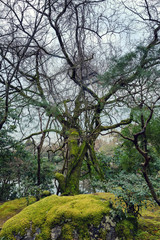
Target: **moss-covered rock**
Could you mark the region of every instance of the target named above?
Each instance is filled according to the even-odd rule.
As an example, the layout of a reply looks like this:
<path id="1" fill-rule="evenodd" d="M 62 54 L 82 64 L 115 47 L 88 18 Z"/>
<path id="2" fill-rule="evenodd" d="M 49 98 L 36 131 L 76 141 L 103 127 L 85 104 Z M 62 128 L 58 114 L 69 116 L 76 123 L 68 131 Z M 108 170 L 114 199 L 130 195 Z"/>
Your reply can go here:
<path id="1" fill-rule="evenodd" d="M 51 192 L 49 190 L 45 190 L 40 193 L 40 198 L 43 198 L 51 195 Z"/>
<path id="2" fill-rule="evenodd" d="M 59 187 L 61 191 L 62 195 L 65 191 L 65 176 L 61 173 L 57 173 L 59 172 L 55 173 L 55 178 L 58 182 L 59 183 Z"/>
<path id="3" fill-rule="evenodd" d="M 124 219 L 126 220 L 123 220 L 119 223 L 117 224 L 116 229 L 117 234 L 119 238 L 120 239 L 131 240 L 135 239 L 135 237 L 137 229 L 135 229 L 135 227 L 133 223 L 128 219 Z"/>
<path id="4" fill-rule="evenodd" d="M 44 240 L 62 240 L 73 240 L 80 239 L 78 240 L 101 239 L 114 240 L 121 239 L 117 237 L 116 228 L 117 223 L 115 221 L 111 216 L 111 210 L 109 199 L 111 196 L 111 194 L 103 193 L 97 194 L 83 195 L 69 196 L 64 196 L 60 197 L 53 195 L 45 198 L 27 207 L 22 211 L 18 214 L 7 221 L 3 226 L 0 236 L 9 239 L 24 240 L 22 239 L 29 240 L 35 239 Z M 131 228 L 132 223 L 131 223 L 126 220 L 125 226 Z M 126 230 L 128 235 L 128 230 L 124 229 Z"/>

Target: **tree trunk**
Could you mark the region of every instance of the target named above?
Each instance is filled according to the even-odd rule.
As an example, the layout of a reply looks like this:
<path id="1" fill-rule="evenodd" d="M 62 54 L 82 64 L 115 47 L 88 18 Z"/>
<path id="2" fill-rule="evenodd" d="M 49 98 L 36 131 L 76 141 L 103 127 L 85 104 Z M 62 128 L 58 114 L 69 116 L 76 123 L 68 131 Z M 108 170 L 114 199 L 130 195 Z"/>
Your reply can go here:
<path id="1" fill-rule="evenodd" d="M 142 172 L 145 180 L 147 184 L 151 194 L 156 203 L 160 206 L 160 200 L 158 198 L 153 186 L 147 174 L 146 169 L 144 170 L 143 168 Z"/>
<path id="2" fill-rule="evenodd" d="M 79 147 L 79 134 L 77 130 L 75 129 L 70 129 L 68 132 L 68 143 L 67 170 L 66 176 L 65 176 L 62 174 L 56 174 L 55 177 L 58 181 L 59 182 L 60 192 L 64 195 L 74 195 L 79 194 L 79 183 L 81 170 L 82 164 L 85 154 L 87 150 L 86 142 L 83 142 Z"/>
<path id="3" fill-rule="evenodd" d="M 37 150 L 37 166 L 38 164 L 37 169 L 37 185 L 38 187 L 41 183 L 41 149 L 38 145 Z"/>

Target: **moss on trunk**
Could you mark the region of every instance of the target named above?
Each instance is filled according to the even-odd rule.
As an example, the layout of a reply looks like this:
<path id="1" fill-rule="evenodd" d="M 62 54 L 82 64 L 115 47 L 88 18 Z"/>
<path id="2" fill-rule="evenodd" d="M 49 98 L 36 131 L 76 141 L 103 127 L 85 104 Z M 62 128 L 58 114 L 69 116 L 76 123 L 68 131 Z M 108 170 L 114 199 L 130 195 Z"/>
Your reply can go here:
<path id="1" fill-rule="evenodd" d="M 58 180 L 59 184 L 60 192 L 64 195 L 74 195 L 79 194 L 79 182 L 82 164 L 87 148 L 86 146 L 86 142 L 84 142 L 81 144 L 79 144 L 79 134 L 77 130 L 73 128 L 72 128 L 67 131 L 68 139 L 68 147 L 67 172 L 65 177 L 63 174 L 57 173 L 55 174 L 55 178 Z"/>

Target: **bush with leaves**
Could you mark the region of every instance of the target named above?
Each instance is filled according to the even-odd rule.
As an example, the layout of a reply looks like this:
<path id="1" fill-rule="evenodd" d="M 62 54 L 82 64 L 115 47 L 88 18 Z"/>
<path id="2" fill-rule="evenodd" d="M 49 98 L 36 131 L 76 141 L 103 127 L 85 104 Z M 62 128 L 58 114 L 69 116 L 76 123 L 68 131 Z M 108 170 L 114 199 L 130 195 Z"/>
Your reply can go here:
<path id="1" fill-rule="evenodd" d="M 115 153 L 113 157 L 109 157 L 102 153 L 98 153 L 97 156 L 99 159 L 101 167 L 104 173 L 105 178 L 104 178 L 103 182 L 95 171 L 92 175 L 92 179 L 91 183 L 93 188 L 94 188 L 98 191 L 103 191 L 113 193 L 118 201 L 116 201 L 117 206 L 116 207 L 121 210 L 123 207 L 125 210 L 125 214 L 130 213 L 137 217 L 141 210 L 142 206 L 146 206 L 147 200 L 153 200 L 147 186 L 140 172 L 136 171 L 136 167 L 130 168 L 129 166 L 129 155 L 123 150 L 119 147 L 116 147 Z M 152 176 L 152 181 L 158 192 L 160 181 L 158 177 Z M 124 157 L 126 153 L 126 159 L 128 159 L 128 163 L 127 161 L 125 166 Z M 136 150 L 135 153 L 136 155 Z M 139 163 L 134 163 L 137 164 Z M 158 165 L 154 166 L 155 167 Z"/>
<path id="2" fill-rule="evenodd" d="M 35 158 L 33 158 L 33 159 L 30 163 L 30 165 L 24 176 L 24 177 L 21 182 L 21 187 L 19 196 L 21 197 L 26 196 L 31 196 L 31 195 L 36 197 L 39 198 L 39 197 L 43 191 L 43 190 L 47 190 L 51 192 L 52 193 L 54 193 L 54 185 L 53 181 L 54 177 L 54 170 L 55 168 L 53 162 L 47 160 L 49 159 L 45 158 L 42 158 L 41 161 L 41 178 L 42 182 L 38 187 L 37 184 L 37 162 Z"/>
<path id="3" fill-rule="evenodd" d="M 36 188 L 37 165 L 36 157 L 30 152 L 26 150 L 25 145 L 15 140 L 12 136 L 15 129 L 9 128 L 7 129 L 3 128 L 0 132 L 0 201 L 4 201 L 6 200 L 33 194 L 33 192 L 35 196 L 37 194 L 37 190 L 32 190 Z M 43 158 L 41 165 L 41 176 L 42 180 L 41 189 L 46 190 L 53 191 L 53 180 L 54 176 L 53 172 L 54 168 L 53 162 L 47 160 L 47 158 Z"/>
<path id="4" fill-rule="evenodd" d="M 25 168 L 24 164 L 29 157 L 28 153 L 25 150 L 23 145 L 18 143 L 11 135 L 12 131 L 12 129 L 1 129 L 0 134 L 0 198 L 1 202 L 3 200 L 12 199 L 15 197 L 16 193 L 16 184 L 19 184 L 22 171 L 25 172 Z"/>

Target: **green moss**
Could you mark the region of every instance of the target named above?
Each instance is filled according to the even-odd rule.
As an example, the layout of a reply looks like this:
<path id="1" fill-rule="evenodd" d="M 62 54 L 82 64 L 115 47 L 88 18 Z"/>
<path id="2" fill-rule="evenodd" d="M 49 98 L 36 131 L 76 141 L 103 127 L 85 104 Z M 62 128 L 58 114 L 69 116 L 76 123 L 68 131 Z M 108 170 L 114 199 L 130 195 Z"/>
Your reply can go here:
<path id="1" fill-rule="evenodd" d="M 160 218 L 159 221 L 155 220 L 154 219 L 154 218 L 149 219 L 141 217 L 139 220 L 139 228 L 138 233 L 136 239 L 139 240 L 143 239 L 144 240 L 151 240 L 149 239 L 155 240 L 159 240 L 160 238 Z"/>
<path id="2" fill-rule="evenodd" d="M 56 172 L 58 173 L 55 173 L 55 178 L 59 181 L 63 182 L 65 179 L 64 175 L 60 173 Z"/>
<path id="3" fill-rule="evenodd" d="M 61 238 L 67 240 L 73 240 L 73 231 L 74 229 L 72 225 L 68 224 L 64 224 L 63 229 L 62 227 L 62 231 Z"/>
<path id="4" fill-rule="evenodd" d="M 53 195 L 45 198 L 27 207 L 18 214 L 7 221 L 3 226 L 3 228 L 0 234 L 0 240 L 2 236 L 11 239 L 15 239 L 13 234 L 19 234 L 24 235 L 27 228 L 32 228 L 32 233 L 36 232 L 37 227 L 42 231 L 36 236 L 36 240 L 51 240 L 51 230 L 56 226 L 61 226 L 61 234 L 58 239 L 61 240 L 70 240 L 74 234 L 78 234 L 80 240 L 89 240 L 90 236 L 88 230 L 91 225 L 98 228 L 101 221 L 104 215 L 109 215 L 111 209 L 109 205 L 110 200 L 114 201 L 115 198 L 113 194 L 107 193 L 97 193 L 99 194 L 85 195 L 67 196 L 60 197 Z M 160 240 L 160 207 L 148 207 L 147 209 L 143 209 L 142 216 L 138 219 L 139 229 L 137 235 L 133 237 L 136 240 Z M 132 234 L 136 231 L 135 227 L 136 225 L 135 218 L 129 215 L 128 219 L 124 220 L 117 224 L 116 229 L 119 235 L 119 239 L 133 239 Z M 0 220 L 2 215 L 7 216 L 7 212 L 12 213 L 12 208 L 15 215 L 14 209 L 21 207 L 25 207 L 27 203 L 26 199 L 16 200 L 8 202 L 0 206 Z M 108 230 L 103 228 L 97 238 L 104 239 Z M 13 207 L 9 207 L 9 203 L 13 203 Z M 7 210 L 7 204 L 9 209 L 11 210 Z"/>
<path id="5" fill-rule="evenodd" d="M 78 153 L 79 148 L 77 144 L 77 140 L 70 140 L 69 144 L 70 148 L 70 155 L 72 156 L 76 156 Z"/>
<path id="6" fill-rule="evenodd" d="M 133 235 L 135 235 L 134 232 L 134 225 L 127 219 L 124 220 L 117 224 L 116 229 L 116 231 L 118 235 L 119 239 L 131 240 L 135 238 L 134 237 Z"/>
<path id="7" fill-rule="evenodd" d="M 76 156 L 78 153 L 79 149 L 78 142 L 79 134 L 77 130 L 75 129 L 70 129 L 69 132 L 68 142 L 69 146 L 70 154 L 72 156 Z"/>
<path id="8" fill-rule="evenodd" d="M 78 131 L 75 129 L 73 128 L 69 130 L 69 134 L 72 136 L 78 137 L 79 135 Z"/>
<path id="9" fill-rule="evenodd" d="M 109 214 L 110 210 L 109 203 L 108 201 L 101 200 L 101 194 L 96 195 L 80 195 L 65 197 L 66 196 L 60 197 L 53 195 L 45 198 L 27 207 L 21 212 L 9 220 L 5 223 L 1 232 L 0 237 L 4 236 L 10 239 L 14 239 L 14 234 L 25 235 L 25 231 L 32 226 L 33 235 L 37 227 L 41 229 L 41 234 L 37 235 L 36 239 L 50 239 L 50 235 L 51 229 L 58 225 L 62 226 L 62 239 L 71 239 L 71 235 L 75 228 L 83 239 L 87 239 L 88 234 L 87 229 L 88 229 L 88 225 L 92 223 L 94 226 L 98 226 L 98 225 L 105 214 Z M 64 232 L 68 230 L 68 238 L 63 238 Z"/>
<path id="10" fill-rule="evenodd" d="M 40 194 L 41 198 L 46 197 L 51 195 L 50 191 L 46 190 L 45 190 Z"/>
<path id="11" fill-rule="evenodd" d="M 62 194 L 64 193 L 65 189 L 65 176 L 62 174 L 57 172 L 56 174 L 55 172 L 55 178 L 59 183 L 60 190 Z"/>
<path id="12" fill-rule="evenodd" d="M 65 192 L 64 190 L 63 196 L 70 196 L 68 195 L 72 196 L 80 194 L 79 193 L 79 180 L 78 182 L 76 176 L 73 175 L 68 182 L 67 186 L 65 188 Z"/>
<path id="13" fill-rule="evenodd" d="M 71 139 L 73 140 L 69 140 L 69 144 L 70 154 L 72 156 L 76 156 L 78 154 L 79 148 L 77 142 L 77 140 Z"/>
<path id="14" fill-rule="evenodd" d="M 148 206 L 146 210 L 145 207 L 142 211 L 141 216 L 140 216 L 138 221 L 139 225 L 139 228 L 138 233 L 136 237 L 136 240 L 142 240 L 140 239 L 147 240 L 159 240 L 160 238 L 160 208 L 159 206 L 155 206 L 148 204 Z"/>
<path id="15" fill-rule="evenodd" d="M 82 163 L 86 150 L 86 142 L 83 142 L 81 146 L 79 148 L 77 142 L 75 146 L 72 146 L 72 144 L 70 144 L 70 155 L 71 153 L 69 165 L 68 167 L 68 170 L 66 178 L 65 190 L 64 195 L 74 195 L 79 194 L 79 181 L 81 169 Z"/>
<path id="16" fill-rule="evenodd" d="M 8 219 L 12 217 L 18 213 L 28 205 L 29 205 L 35 202 L 37 200 L 33 197 L 29 197 L 28 199 L 25 198 L 17 199 L 10 201 L 3 203 L 5 204 L 0 205 L 0 227 L 2 227 L 2 226 Z"/>

